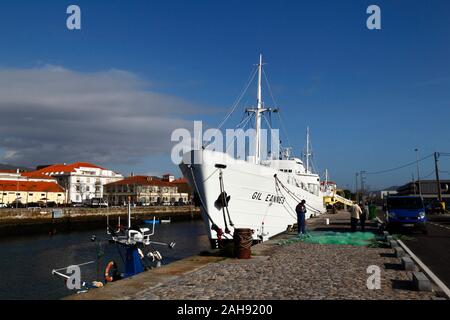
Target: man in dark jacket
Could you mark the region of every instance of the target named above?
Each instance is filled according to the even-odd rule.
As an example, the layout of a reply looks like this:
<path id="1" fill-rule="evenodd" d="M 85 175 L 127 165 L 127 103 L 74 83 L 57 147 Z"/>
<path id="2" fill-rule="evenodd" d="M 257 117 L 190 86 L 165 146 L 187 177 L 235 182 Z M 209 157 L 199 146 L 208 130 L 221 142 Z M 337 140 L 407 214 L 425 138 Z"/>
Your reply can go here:
<path id="1" fill-rule="evenodd" d="M 361 212 L 360 217 L 361 231 L 364 232 L 365 232 L 365 224 L 368 214 L 368 204 L 366 203 L 361 203 L 361 208 L 362 214 Z"/>
<path id="2" fill-rule="evenodd" d="M 302 200 L 296 207 L 297 218 L 298 222 L 298 235 L 300 236 L 304 234 L 305 234 L 305 226 L 306 206 L 306 201 L 304 200 Z"/>

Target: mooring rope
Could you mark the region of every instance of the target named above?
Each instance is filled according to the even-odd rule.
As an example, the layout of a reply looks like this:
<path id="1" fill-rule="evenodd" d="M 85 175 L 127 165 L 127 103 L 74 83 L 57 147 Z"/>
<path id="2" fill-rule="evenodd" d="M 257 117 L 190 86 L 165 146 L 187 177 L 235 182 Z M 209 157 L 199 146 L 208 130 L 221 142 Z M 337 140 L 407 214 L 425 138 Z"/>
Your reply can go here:
<path id="1" fill-rule="evenodd" d="M 297 219 L 296 212 L 288 203 L 287 201 L 284 203 L 283 204 L 283 208 L 284 206 L 286 210 L 285 203 L 286 203 L 287 207 L 288 205 L 288 209 L 287 211 L 290 216 L 295 219 Z M 283 195 L 283 194 L 279 186 L 277 181 L 275 179 L 277 194 L 279 191 L 279 194 Z M 292 214 L 288 211 L 290 210 L 296 214 L 294 215 Z"/>
<path id="2" fill-rule="evenodd" d="M 246 250 L 250 249 L 253 243 L 253 239 L 252 232 L 250 231 L 246 232 L 240 231 L 242 232 L 235 232 L 234 237 L 234 241 L 238 243 L 238 247 Z"/>
<path id="3" fill-rule="evenodd" d="M 226 201 L 226 195 L 223 189 L 222 178 L 222 171 L 220 168 L 219 173 L 219 180 L 220 190 L 220 194 L 219 198 L 223 199 L 221 204 L 223 216 L 225 228 L 225 233 L 231 234 L 229 233 L 231 233 L 229 229 L 228 230 L 228 226 L 226 218 L 225 208 L 227 204 Z"/>
<path id="4" fill-rule="evenodd" d="M 72 266 L 76 266 L 80 267 L 86 265 L 95 263 L 97 261 L 89 261 L 89 262 L 78 264 L 70 265 Z M 58 271 L 67 270 L 68 267 L 62 267 L 64 268 L 54 269 L 52 270 L 54 271 Z"/>
<path id="5" fill-rule="evenodd" d="M 275 180 L 279 183 L 282 187 L 292 198 L 298 202 L 301 202 L 302 199 L 301 199 L 290 190 L 281 182 L 277 176 L 278 175 L 274 175 Z M 321 213 L 320 211 L 312 207 L 305 203 L 305 205 L 307 208 L 315 213 Z"/>
<path id="6" fill-rule="evenodd" d="M 224 216 L 224 221 L 225 219 L 225 209 L 226 211 L 230 225 L 230 226 L 234 227 L 234 223 L 232 222 L 228 207 L 228 201 L 226 195 L 227 195 L 225 191 L 223 177 L 223 173 L 221 169 L 220 169 L 219 173 L 219 177 L 220 189 L 222 200 L 224 205 L 222 208 Z M 226 226 L 226 222 L 225 220 L 225 224 Z"/>
<path id="7" fill-rule="evenodd" d="M 201 203 L 203 210 L 207 216 L 212 225 L 211 224 L 211 229 L 214 230 L 218 234 L 218 238 L 225 234 L 220 234 L 221 230 L 218 226 L 219 225 L 215 224 L 213 220 L 209 214 L 207 210 L 202 197 L 199 191 L 199 189 L 196 182 L 192 166 L 189 166 L 190 170 L 193 183 L 194 183 L 195 191 L 197 193 Z"/>

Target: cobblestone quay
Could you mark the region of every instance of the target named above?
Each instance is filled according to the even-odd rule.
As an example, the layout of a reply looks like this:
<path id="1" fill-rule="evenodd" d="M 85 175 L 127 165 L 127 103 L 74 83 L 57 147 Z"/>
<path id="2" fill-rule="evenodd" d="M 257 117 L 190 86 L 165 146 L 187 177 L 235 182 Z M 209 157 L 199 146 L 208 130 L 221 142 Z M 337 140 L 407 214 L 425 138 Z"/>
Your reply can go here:
<path id="1" fill-rule="evenodd" d="M 135 293 L 128 291 L 123 296 L 107 296 L 108 286 L 86 296 L 80 295 L 76 298 L 88 298 L 155 299 L 185 299 L 189 300 L 208 299 L 258 299 L 380 299 L 394 300 L 407 299 L 432 299 L 436 297 L 435 292 L 418 292 L 413 290 L 410 282 L 412 278 L 411 272 L 399 270 L 401 260 L 393 255 L 393 248 L 373 248 L 365 246 L 308 244 L 303 242 L 280 245 L 281 240 L 295 237 L 295 234 L 284 234 L 274 239 L 253 247 L 253 257 L 249 260 L 225 259 L 208 262 L 187 273 L 182 273 L 154 283 L 145 287 L 134 288 Z M 340 212 L 334 215 L 325 215 L 308 221 L 309 230 L 349 231 L 350 215 L 346 212 Z M 381 288 L 377 290 L 368 289 L 367 280 L 369 276 L 367 269 L 371 264 L 381 268 Z M 149 277 L 144 274 L 136 276 L 133 283 L 139 283 L 139 277 Z M 375 223 L 369 222 L 368 230 L 375 230 Z M 330 225 L 325 225 L 325 218 L 330 218 Z M 156 272 L 164 273 L 163 267 Z M 116 285 L 121 286 L 119 281 Z"/>

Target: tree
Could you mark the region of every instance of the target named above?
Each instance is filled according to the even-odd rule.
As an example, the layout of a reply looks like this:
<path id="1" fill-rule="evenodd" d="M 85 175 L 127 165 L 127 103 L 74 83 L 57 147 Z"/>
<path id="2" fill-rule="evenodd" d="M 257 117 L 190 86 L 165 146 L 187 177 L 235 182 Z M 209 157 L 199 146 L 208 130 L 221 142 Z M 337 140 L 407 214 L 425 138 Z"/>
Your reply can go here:
<path id="1" fill-rule="evenodd" d="M 343 196 L 347 199 L 353 199 L 355 198 L 355 194 L 350 191 L 351 190 L 346 189 L 341 192 L 343 192 Z"/>
<path id="2" fill-rule="evenodd" d="M 77 193 L 78 194 L 79 194 L 81 198 L 81 202 L 83 202 L 86 198 L 86 196 L 91 192 L 87 190 L 87 188 L 86 184 L 82 183 L 81 181 L 77 181 L 77 182 L 75 185 L 75 189 Z"/>

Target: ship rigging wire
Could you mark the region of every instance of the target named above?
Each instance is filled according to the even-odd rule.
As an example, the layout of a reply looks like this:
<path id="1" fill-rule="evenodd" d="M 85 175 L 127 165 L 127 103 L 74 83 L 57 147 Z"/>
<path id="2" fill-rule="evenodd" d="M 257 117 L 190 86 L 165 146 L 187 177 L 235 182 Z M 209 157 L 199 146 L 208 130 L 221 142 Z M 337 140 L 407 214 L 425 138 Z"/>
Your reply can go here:
<path id="1" fill-rule="evenodd" d="M 244 129 L 245 127 L 253 117 L 255 115 L 253 114 L 246 116 L 245 120 L 240 122 L 235 128 L 236 130 L 241 124 Z M 232 141 L 230 141 L 228 145 L 226 147 L 225 152 L 227 153 L 231 145 L 233 145 L 236 139 L 237 139 L 237 135 L 234 135 Z"/>
<path id="2" fill-rule="evenodd" d="M 274 104 L 274 108 L 278 109 L 277 110 L 277 114 L 280 124 L 282 130 L 284 135 L 286 138 L 288 145 L 289 148 L 292 148 L 292 145 L 290 141 L 289 136 L 287 133 L 286 126 L 285 128 L 284 122 L 281 115 L 281 111 L 278 107 L 278 105 L 274 97 L 272 89 L 269 80 L 268 82 L 268 77 L 264 69 L 262 69 L 262 74 L 263 72 L 264 77 L 269 93 Z"/>
<path id="3" fill-rule="evenodd" d="M 296 211 L 286 202 L 287 205 L 289 210 L 286 210 L 288 214 L 292 217 L 292 218 L 297 219 L 296 215 L 294 215 L 289 212 L 290 209 L 294 214 L 296 214 Z M 284 195 L 283 194 L 278 184 L 277 180 L 275 180 L 275 184 L 277 193 L 279 192 L 280 195 Z M 283 207 L 286 209 L 285 205 L 283 202 Z"/>
<path id="4" fill-rule="evenodd" d="M 417 162 L 421 162 L 425 160 L 434 156 L 434 153 L 432 153 L 418 160 L 410 162 L 406 164 L 393 168 L 384 170 L 369 172 L 364 172 L 365 175 L 374 175 L 387 173 L 399 170 L 417 164 Z"/>
<path id="5" fill-rule="evenodd" d="M 245 94 L 250 86 L 256 74 L 258 69 L 254 67 L 254 69 L 245 85 L 244 86 L 240 94 L 233 104 L 228 113 L 218 126 L 219 131 L 225 123 L 230 117 L 234 112 Z"/>
<path id="6" fill-rule="evenodd" d="M 302 202 L 300 201 L 304 199 L 301 199 L 285 186 L 277 176 L 278 175 L 274 175 L 276 183 L 279 183 L 282 187 L 292 198 L 298 202 Z M 321 214 L 321 212 L 315 209 L 311 206 L 310 206 L 306 203 L 305 202 L 305 206 L 309 208 L 312 212 Z"/>

